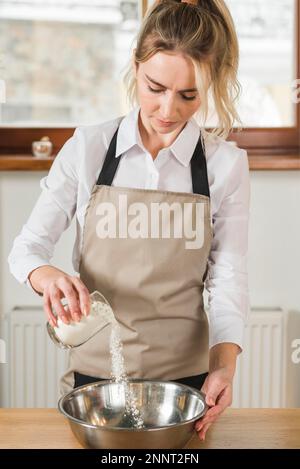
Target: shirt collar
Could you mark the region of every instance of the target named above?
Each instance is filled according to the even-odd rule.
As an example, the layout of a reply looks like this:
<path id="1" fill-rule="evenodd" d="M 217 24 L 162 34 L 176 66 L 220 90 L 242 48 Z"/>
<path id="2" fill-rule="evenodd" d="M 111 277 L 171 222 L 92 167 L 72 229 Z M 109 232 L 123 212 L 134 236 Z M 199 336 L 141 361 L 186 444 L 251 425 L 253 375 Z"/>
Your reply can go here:
<path id="1" fill-rule="evenodd" d="M 170 147 L 169 147 L 172 153 L 180 163 L 187 167 L 189 164 L 192 157 L 200 135 L 200 128 L 193 116 L 187 123 Z M 124 117 L 121 122 L 119 128 L 116 149 L 116 157 L 118 157 L 129 150 L 137 144 L 143 151 L 147 151 L 144 146 L 141 139 L 138 124 L 138 119 L 140 108 L 138 105 Z"/>

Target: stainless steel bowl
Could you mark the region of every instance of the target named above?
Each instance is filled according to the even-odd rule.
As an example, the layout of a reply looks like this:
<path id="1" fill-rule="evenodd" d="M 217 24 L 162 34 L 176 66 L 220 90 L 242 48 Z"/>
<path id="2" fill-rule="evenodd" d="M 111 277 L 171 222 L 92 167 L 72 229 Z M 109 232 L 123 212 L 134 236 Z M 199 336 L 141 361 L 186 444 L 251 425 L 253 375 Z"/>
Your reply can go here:
<path id="1" fill-rule="evenodd" d="M 204 393 L 191 387 L 178 383 L 165 381 L 137 380 L 130 380 L 128 385 L 144 423 L 144 428 L 134 428 L 133 421 L 125 411 L 125 386 L 111 381 L 102 381 L 80 387 L 63 396 L 58 403 L 58 408 L 63 415 L 68 418 L 70 426 L 75 436 L 84 447 L 104 449 L 129 448 L 160 449 L 183 448 L 194 433 L 194 422 L 204 415 L 207 409 Z"/>

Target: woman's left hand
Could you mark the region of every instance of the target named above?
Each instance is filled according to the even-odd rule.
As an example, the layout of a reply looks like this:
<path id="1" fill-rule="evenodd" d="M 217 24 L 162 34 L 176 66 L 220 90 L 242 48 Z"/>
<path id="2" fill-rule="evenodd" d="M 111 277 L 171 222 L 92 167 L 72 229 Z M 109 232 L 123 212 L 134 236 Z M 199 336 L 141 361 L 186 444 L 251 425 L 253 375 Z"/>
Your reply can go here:
<path id="1" fill-rule="evenodd" d="M 201 389 L 206 395 L 206 404 L 210 407 L 203 418 L 199 419 L 195 424 L 195 428 L 198 433 L 200 440 L 205 440 L 205 436 L 207 431 L 212 424 L 232 402 L 232 387 L 233 375 L 232 370 L 225 367 L 222 367 L 209 373 Z"/>

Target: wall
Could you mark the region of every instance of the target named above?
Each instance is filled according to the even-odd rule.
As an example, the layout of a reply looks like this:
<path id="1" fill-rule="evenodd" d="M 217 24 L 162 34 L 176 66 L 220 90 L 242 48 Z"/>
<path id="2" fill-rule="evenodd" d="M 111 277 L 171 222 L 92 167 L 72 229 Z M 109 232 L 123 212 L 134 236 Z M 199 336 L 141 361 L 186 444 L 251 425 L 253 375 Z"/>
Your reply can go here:
<path id="1" fill-rule="evenodd" d="M 249 281 L 251 306 L 268 307 L 279 306 L 285 309 L 300 309 L 300 210 L 299 206 L 300 200 L 300 172 L 295 171 L 273 172 L 251 172 L 251 216 L 249 238 Z"/>

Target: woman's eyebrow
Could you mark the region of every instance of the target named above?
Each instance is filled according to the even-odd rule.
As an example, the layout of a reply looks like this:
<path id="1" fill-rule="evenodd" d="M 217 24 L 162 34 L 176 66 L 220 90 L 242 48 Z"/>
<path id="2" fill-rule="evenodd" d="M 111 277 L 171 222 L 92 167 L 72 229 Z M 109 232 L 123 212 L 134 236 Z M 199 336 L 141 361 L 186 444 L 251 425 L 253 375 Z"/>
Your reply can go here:
<path id="1" fill-rule="evenodd" d="M 157 82 L 146 74 L 145 73 L 146 78 L 154 84 L 161 87 L 166 89 L 167 87 Z M 198 90 L 195 88 L 190 89 L 181 90 L 178 92 L 195 92 Z"/>

